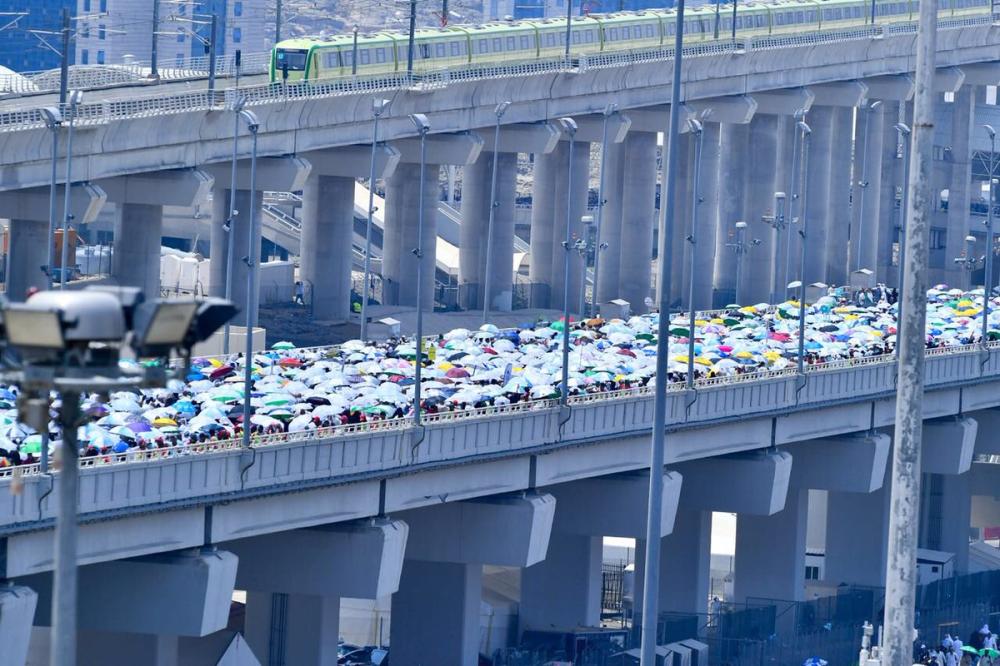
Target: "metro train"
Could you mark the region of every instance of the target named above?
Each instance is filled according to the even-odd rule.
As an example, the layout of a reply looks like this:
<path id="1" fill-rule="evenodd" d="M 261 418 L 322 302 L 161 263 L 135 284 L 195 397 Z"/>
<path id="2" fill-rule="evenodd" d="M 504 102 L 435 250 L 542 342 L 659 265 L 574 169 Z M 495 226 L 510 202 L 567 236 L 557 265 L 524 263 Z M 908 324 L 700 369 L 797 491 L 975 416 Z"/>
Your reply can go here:
<path id="1" fill-rule="evenodd" d="M 504 64 L 562 57 L 566 47 L 566 19 L 507 21 L 416 30 L 414 50 L 414 71 L 424 71 L 468 66 Z M 379 32 L 355 36 L 351 33 L 321 38 L 298 38 L 281 41 L 271 52 L 271 81 L 310 81 L 353 74 L 364 75 L 405 71 L 407 66 L 408 34 L 396 32 Z M 736 37 L 779 35 L 864 27 L 872 22 L 872 0 L 788 0 L 774 3 L 750 2 L 737 4 Z M 672 46 L 675 29 L 674 10 L 646 10 L 642 11 L 579 15 L 571 20 L 571 56 Z M 684 29 L 686 42 L 730 41 L 732 33 L 733 6 L 723 6 L 717 14 L 715 5 L 706 5 L 686 11 Z M 875 24 L 909 23 L 917 20 L 918 0 L 874 0 Z M 944 19 L 990 15 L 993 0 L 939 0 L 939 16 Z"/>

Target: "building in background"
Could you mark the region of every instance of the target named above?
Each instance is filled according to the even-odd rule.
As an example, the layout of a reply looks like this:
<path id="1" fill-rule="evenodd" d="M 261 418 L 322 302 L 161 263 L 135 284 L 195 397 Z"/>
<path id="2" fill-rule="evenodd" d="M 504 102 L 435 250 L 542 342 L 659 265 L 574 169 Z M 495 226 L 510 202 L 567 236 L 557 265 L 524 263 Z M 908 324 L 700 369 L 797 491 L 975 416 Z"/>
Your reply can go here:
<path id="1" fill-rule="evenodd" d="M 222 56 L 240 50 L 249 53 L 267 51 L 271 47 L 268 15 L 274 0 L 159 0 L 159 20 L 157 30 L 158 67 L 165 68 L 181 65 L 192 57 L 206 56 L 206 46 L 210 33 L 210 16 L 217 15 L 218 56 Z M 104 14 L 100 17 L 79 22 L 76 44 L 76 63 L 81 64 L 119 64 L 131 60 L 148 63 L 152 53 L 153 24 L 151 8 L 153 0 L 76 0 L 78 14 L 83 15 Z"/>
<path id="2" fill-rule="evenodd" d="M 19 72 L 38 71 L 59 67 L 61 58 L 57 52 L 45 46 L 31 30 L 58 31 L 61 27 L 61 18 L 64 7 L 74 13 L 78 0 L 0 0 L 0 12 L 7 13 L 27 12 L 26 16 L 19 18 L 16 24 L 8 28 L 0 34 L 0 66 Z M 56 49 L 60 48 L 60 39 L 58 35 L 42 35 Z M 0 17 L 0 26 L 7 24 L 14 17 Z M 72 47 L 70 53 L 72 63 L 73 52 Z"/>

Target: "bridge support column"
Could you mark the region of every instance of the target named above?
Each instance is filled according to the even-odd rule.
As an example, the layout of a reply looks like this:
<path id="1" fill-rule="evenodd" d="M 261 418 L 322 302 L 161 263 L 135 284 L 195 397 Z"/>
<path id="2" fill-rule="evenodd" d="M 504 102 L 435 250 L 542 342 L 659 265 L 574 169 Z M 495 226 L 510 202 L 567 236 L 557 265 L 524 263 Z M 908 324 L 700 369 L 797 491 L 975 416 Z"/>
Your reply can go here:
<path id="1" fill-rule="evenodd" d="M 676 514 L 673 531 L 662 539 L 661 545 L 660 570 L 659 609 L 664 612 L 706 613 L 710 586 L 710 554 L 712 523 L 711 511 L 679 509 Z M 643 585 L 645 570 L 645 540 L 637 539 L 634 594 L 634 608 L 640 613 L 643 603 Z"/>
<path id="2" fill-rule="evenodd" d="M 354 221 L 355 178 L 346 176 L 328 176 L 313 172 L 307 179 L 303 192 L 301 238 L 301 265 L 300 276 L 310 296 L 313 318 L 319 320 L 344 321 L 349 317 L 351 310 L 351 275 Z"/>
<path id="3" fill-rule="evenodd" d="M 532 207 L 530 233 L 530 255 L 529 278 L 532 292 L 530 300 L 531 306 L 535 308 L 549 308 L 552 288 L 552 272 L 551 257 L 557 244 L 554 238 L 555 190 L 556 179 L 567 158 L 558 147 L 550 153 L 534 153 L 532 196 Z"/>
<path id="4" fill-rule="evenodd" d="M 830 203 L 830 175 L 832 151 L 833 108 L 814 104 L 809 111 L 807 122 L 812 130 L 808 155 L 808 188 L 806 206 L 804 217 L 807 226 L 805 275 L 799 275 L 797 271 L 793 271 L 797 278 L 805 280 L 806 284 L 817 282 L 826 282 L 826 253 L 829 209 Z"/>
<path id="5" fill-rule="evenodd" d="M 419 241 L 423 253 L 422 260 L 423 297 L 421 306 L 426 310 L 432 309 L 435 299 L 436 249 L 437 237 L 436 222 L 439 193 L 439 164 L 426 164 L 424 168 L 424 181 L 420 181 L 420 164 L 406 163 L 398 166 L 392 176 L 387 179 L 385 225 L 383 247 L 383 286 L 386 304 L 417 307 L 417 285 L 415 279 L 418 259 L 412 251 L 418 246 L 418 212 L 421 190 L 423 190 L 423 232 Z"/>
<path id="6" fill-rule="evenodd" d="M 714 305 L 723 306 L 736 300 L 735 288 L 736 284 L 736 260 L 732 249 L 725 246 L 731 239 L 730 233 L 737 221 L 748 221 L 745 206 L 748 173 L 754 170 L 750 168 L 749 125 L 727 123 L 722 126 L 721 145 L 726 147 L 727 156 L 721 160 L 719 178 L 722 184 L 720 188 L 718 222 L 716 237 L 714 282 Z"/>
<path id="7" fill-rule="evenodd" d="M 0 652 L 0 666 L 24 666 L 30 641 L 32 622 L 34 617 L 38 596 L 31 588 L 10 583 L 0 586 L 0 644 L 3 648 Z"/>
<path id="8" fill-rule="evenodd" d="M 589 185 L 590 142 L 575 141 L 572 164 L 569 160 L 569 143 L 562 142 L 557 150 L 562 159 L 557 164 L 559 175 L 555 182 L 552 255 L 550 307 L 560 309 L 564 306 L 564 288 L 566 284 L 565 265 L 569 261 L 569 272 L 568 291 L 570 312 L 578 312 L 582 282 L 585 277 L 583 260 L 577 251 L 572 249 L 568 253 L 564 248 L 567 220 L 567 205 L 570 205 L 568 222 L 573 241 L 582 237 L 583 224 L 581 220 L 587 209 Z M 570 174 L 572 174 L 572 191 L 568 192 Z"/>
<path id="9" fill-rule="evenodd" d="M 338 653 L 340 597 L 300 594 L 247 591 L 245 634 L 249 645 L 260 661 L 265 664 L 280 663 L 324 666 L 337 663 Z"/>
<path id="10" fill-rule="evenodd" d="M 893 244 L 898 242 L 900 217 L 896 207 L 897 188 L 903 185 L 902 162 L 898 153 L 898 134 L 895 127 L 900 118 L 900 102 L 896 101 L 884 100 L 881 110 L 882 139 L 880 168 L 881 176 L 878 194 L 871 193 L 873 198 L 878 198 L 877 216 L 865 221 L 877 220 L 878 233 L 876 274 L 879 280 L 890 286 L 898 287 L 898 268 L 893 262 Z M 875 144 L 869 146 L 869 150 L 880 150 Z"/>
<path id="11" fill-rule="evenodd" d="M 854 117 L 854 107 L 841 107 L 833 109 L 830 174 L 829 179 L 829 206 L 827 218 L 826 281 L 832 285 L 848 285 L 848 236 L 851 223 L 850 195 L 852 190 L 851 179 L 852 136 Z"/>
<path id="12" fill-rule="evenodd" d="M 770 296 L 773 248 L 773 238 L 769 228 L 760 223 L 761 217 L 774 208 L 774 192 L 782 188 L 776 186 L 774 166 L 777 161 L 779 117 L 772 114 L 757 114 L 750 123 L 750 145 L 753 151 L 752 166 L 748 171 L 746 221 L 748 225 L 744 240 L 750 244 L 755 237 L 763 241 L 757 246 L 749 246 L 747 255 L 743 259 L 742 294 L 737 295 L 737 302 L 750 304 L 769 301 Z M 722 243 L 735 241 L 733 221 L 718 230 L 726 232 L 726 239 Z M 735 262 L 733 248 L 725 248 L 725 261 Z"/>
<path id="13" fill-rule="evenodd" d="M 626 154 L 626 143 L 608 142 L 605 160 L 604 193 L 603 191 L 604 205 L 602 215 L 600 244 L 607 246 L 602 252 L 600 262 L 599 283 L 596 287 L 597 303 L 601 304 L 622 296 L 620 292 L 622 259 L 626 253 L 625 243 L 630 240 L 623 232 L 625 211 L 634 208 L 636 201 L 631 201 L 629 207 L 623 206 L 624 190 L 631 183 L 626 176 L 627 165 Z M 655 162 L 645 164 L 654 172 L 648 176 L 645 170 L 635 170 L 644 178 L 649 178 L 655 183 Z M 654 152 L 656 135 L 652 134 Z M 651 220 L 652 210 L 646 213 Z M 648 244 L 644 253 L 650 253 Z M 634 311 L 637 304 L 632 303 Z"/>
<path id="14" fill-rule="evenodd" d="M 953 103 L 942 105 L 951 112 L 951 144 L 947 222 L 945 268 L 945 282 L 963 288 L 967 285 L 971 288 L 971 275 L 956 266 L 952 259 L 961 255 L 966 248 L 964 240 L 970 229 L 971 177 L 970 142 L 974 126 L 975 102 L 975 86 L 963 85 L 954 95 Z"/>
<path id="15" fill-rule="evenodd" d="M 696 244 L 694 251 L 694 264 L 690 263 L 685 247 L 685 274 L 694 274 L 694 306 L 700 309 L 707 309 L 712 307 L 713 282 L 711 271 L 701 268 L 714 266 L 718 231 L 719 173 L 721 156 L 720 137 L 720 123 L 706 122 L 703 125 L 703 148 L 700 172 L 700 190 L 698 194 L 702 201 L 698 207 Z M 687 282 L 682 285 L 685 295 L 687 292 Z"/>
<path id="16" fill-rule="evenodd" d="M 649 132 L 630 132 L 625 141 L 622 169 L 624 179 L 617 206 L 621 217 L 618 269 L 619 282 L 616 294 L 608 298 L 619 297 L 629 302 L 634 313 L 643 313 L 647 311 L 646 299 L 651 296 L 651 269 L 653 234 L 656 212 L 656 134 Z M 605 269 L 605 258 L 616 251 L 612 246 L 603 254 L 599 277 L 603 280 Z"/>
<path id="17" fill-rule="evenodd" d="M 10 230 L 7 275 L 6 281 L 7 297 L 13 300 L 24 300 L 29 288 L 46 289 L 45 267 L 48 262 L 48 222 L 22 219 L 11 219 L 9 225 Z"/>
<path id="18" fill-rule="evenodd" d="M 141 288 L 148 299 L 159 297 L 160 279 L 160 252 L 162 233 L 162 222 L 163 206 L 154 204 L 122 203 L 118 207 L 115 223 L 112 274 L 119 284 Z"/>
<path id="19" fill-rule="evenodd" d="M 479 648 L 479 611 L 482 592 L 482 564 L 531 568 L 546 557 L 556 503 L 552 495 L 494 496 L 402 512 L 412 531 L 399 592 L 393 595 L 391 637 L 393 659 L 405 664 L 476 664 Z"/>
<path id="20" fill-rule="evenodd" d="M 804 599 L 805 545 L 807 521 L 808 493 L 806 489 L 792 488 L 789 492 L 783 509 L 772 516 L 740 515 L 737 520 L 736 551 L 734 570 L 734 601 L 741 604 L 751 597 L 758 597 L 787 600 L 800 600 Z"/>

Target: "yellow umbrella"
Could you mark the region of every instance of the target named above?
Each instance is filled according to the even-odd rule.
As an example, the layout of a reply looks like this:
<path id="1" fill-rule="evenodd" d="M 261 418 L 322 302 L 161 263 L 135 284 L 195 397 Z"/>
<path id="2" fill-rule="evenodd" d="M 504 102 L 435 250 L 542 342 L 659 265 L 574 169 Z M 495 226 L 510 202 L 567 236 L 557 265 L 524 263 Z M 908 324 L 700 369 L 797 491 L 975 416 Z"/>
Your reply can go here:
<path id="1" fill-rule="evenodd" d="M 177 424 L 175 420 L 165 417 L 160 417 L 153 420 L 153 425 L 158 427 L 161 426 L 176 426 Z"/>
<path id="2" fill-rule="evenodd" d="M 673 360 L 679 363 L 684 363 L 684 364 L 688 363 L 688 356 L 684 355 L 677 355 L 673 357 Z"/>
<path id="3" fill-rule="evenodd" d="M 705 357 L 696 357 L 694 363 L 701 365 L 711 367 L 713 364 L 711 360 Z"/>
<path id="4" fill-rule="evenodd" d="M 445 361 L 438 364 L 437 368 L 441 370 L 446 371 L 451 369 L 455 366 L 449 362 Z"/>
<path id="5" fill-rule="evenodd" d="M 781 354 L 777 351 L 773 350 L 769 350 L 764 352 L 763 356 L 770 361 L 774 361 L 781 357 Z"/>
<path id="6" fill-rule="evenodd" d="M 748 359 L 753 357 L 752 353 L 748 352 L 750 351 L 740 351 L 735 353 L 735 357 L 739 358 Z"/>
<path id="7" fill-rule="evenodd" d="M 958 301 L 956 305 L 957 308 L 966 308 L 971 307 L 974 305 L 972 301 L 968 299 L 963 299 Z"/>
<path id="8" fill-rule="evenodd" d="M 754 314 L 758 311 L 755 306 L 745 306 L 740 308 L 739 307 L 739 311 L 746 314 Z"/>
<path id="9" fill-rule="evenodd" d="M 714 318 L 710 320 L 710 323 L 719 325 L 723 325 L 724 323 L 723 319 L 719 318 Z"/>
<path id="10" fill-rule="evenodd" d="M 708 324 L 708 321 L 701 319 L 696 319 L 695 321 L 695 325 L 698 326 L 704 326 Z"/>
<path id="11" fill-rule="evenodd" d="M 217 368 L 222 366 L 222 362 L 218 359 L 216 358 L 212 358 L 208 360 L 210 361 L 209 362 L 212 366 Z"/>

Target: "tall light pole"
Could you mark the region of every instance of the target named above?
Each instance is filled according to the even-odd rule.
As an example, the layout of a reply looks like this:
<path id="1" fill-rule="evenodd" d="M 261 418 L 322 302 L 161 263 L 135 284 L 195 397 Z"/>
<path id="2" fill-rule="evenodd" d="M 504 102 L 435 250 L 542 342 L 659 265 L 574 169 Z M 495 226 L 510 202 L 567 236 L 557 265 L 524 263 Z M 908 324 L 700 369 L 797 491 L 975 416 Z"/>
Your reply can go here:
<path id="1" fill-rule="evenodd" d="M 898 123 L 894 126 L 902 143 L 903 157 L 902 190 L 898 216 L 899 239 L 898 244 L 899 249 L 898 258 L 897 287 L 902 293 L 904 277 L 905 243 L 906 233 L 906 222 L 905 211 L 907 203 L 907 189 L 906 185 L 909 171 L 909 138 L 911 134 L 911 128 L 903 123 Z M 903 303 L 900 298 L 897 302 L 897 322 L 901 319 Z M 897 334 L 897 352 L 898 350 L 898 332 Z"/>
<path id="2" fill-rule="evenodd" d="M 882 100 L 877 100 L 863 108 L 865 113 L 864 132 L 865 139 L 861 167 L 861 177 L 857 184 L 860 188 L 859 202 L 858 233 L 857 246 L 858 250 L 857 254 L 856 271 L 864 267 L 862 261 L 864 246 L 864 238 L 862 232 L 864 227 L 865 217 L 864 203 L 869 184 L 868 167 L 868 153 L 870 141 L 869 131 L 871 115 L 882 104 Z"/>
<path id="3" fill-rule="evenodd" d="M 806 122 L 801 120 L 796 124 L 801 133 L 802 163 L 802 217 L 799 232 L 801 238 L 800 245 L 799 315 L 798 320 L 798 371 L 800 378 L 804 378 L 804 352 L 806 308 L 806 281 L 805 277 L 806 263 L 806 251 L 808 216 L 806 214 L 806 204 L 808 191 L 809 173 L 808 165 L 811 134 L 811 129 Z"/>
<path id="4" fill-rule="evenodd" d="M 361 329 L 360 336 L 362 341 L 368 341 L 368 306 L 371 275 L 371 251 L 373 227 L 375 181 L 376 158 L 378 141 L 378 130 L 380 118 L 389 106 L 390 100 L 378 98 L 373 101 L 373 119 L 372 142 L 370 162 L 368 207 L 367 211 L 364 262 L 364 282 L 362 290 L 361 321 Z"/>
<path id="5" fill-rule="evenodd" d="M 68 104 L 69 120 L 67 136 L 66 164 L 65 171 L 63 231 L 61 251 L 60 280 L 60 290 L 63 290 L 68 279 L 67 272 L 67 265 L 69 256 L 68 247 L 70 240 L 70 234 L 73 216 L 71 208 L 72 164 L 72 158 L 75 118 L 80 104 L 83 98 L 83 93 L 77 90 L 68 92 Z"/>
<path id="6" fill-rule="evenodd" d="M 773 231 L 772 235 L 771 260 L 772 268 L 770 278 L 770 298 L 769 302 L 773 304 L 777 302 L 777 297 L 779 250 L 779 242 L 782 232 L 786 226 L 785 206 L 786 196 L 784 192 L 774 192 L 774 213 L 770 216 L 762 216 L 763 221 L 771 227 Z"/>
<path id="7" fill-rule="evenodd" d="M 566 0 L 567 4 L 566 24 L 565 33 L 565 59 L 568 65 L 570 59 L 571 47 L 571 35 L 572 25 L 571 25 L 573 9 L 573 0 Z"/>
<path id="8" fill-rule="evenodd" d="M 275 29 L 275 45 L 281 41 L 282 18 L 283 0 L 276 0 Z"/>
<path id="9" fill-rule="evenodd" d="M 45 123 L 51 134 L 52 142 L 49 201 L 49 223 L 47 239 L 48 246 L 47 250 L 46 277 L 46 289 L 52 289 L 52 273 L 54 269 L 55 236 L 57 211 L 57 172 L 58 150 L 58 135 L 63 119 L 61 111 L 55 107 L 44 107 L 41 111 Z M 22 296 L 15 295 L 18 299 Z"/>
<path id="10" fill-rule="evenodd" d="M 736 235 L 735 242 L 727 244 L 728 247 L 732 247 L 736 256 L 736 295 L 738 304 L 741 290 L 743 270 L 743 259 L 750 249 L 761 244 L 759 239 L 754 238 L 749 241 L 746 240 L 746 229 L 749 227 L 745 221 L 739 221 L 735 223 Z M 773 279 L 774 276 L 772 271 L 772 293 L 774 284 Z"/>
<path id="11" fill-rule="evenodd" d="M 416 17 L 416 0 L 409 0 L 409 12 L 408 35 L 407 62 L 407 74 L 413 74 L 414 58 L 415 37 Z"/>
<path id="12" fill-rule="evenodd" d="M 430 128 L 430 123 L 426 115 L 417 113 L 408 116 L 420 135 L 420 160 L 419 179 L 417 247 L 412 251 L 417 260 L 416 277 L 416 334 L 415 377 L 413 411 L 413 420 L 415 425 L 419 426 L 421 421 L 421 385 L 423 354 L 422 344 L 423 314 L 422 300 L 423 296 L 423 260 L 422 237 L 424 221 L 424 181 L 426 164 L 426 138 Z"/>
<path id="13" fill-rule="evenodd" d="M 988 343 L 988 319 L 990 311 L 990 301 L 993 285 L 993 217 L 994 195 L 994 165 L 996 142 L 996 131 L 991 125 L 987 124 L 983 126 L 989 136 L 991 148 L 989 160 L 989 173 L 988 206 L 986 225 L 986 235 L 984 269 L 984 286 L 981 341 L 984 346 Z"/>
<path id="14" fill-rule="evenodd" d="M 244 109 L 238 112 L 237 117 L 245 122 L 252 136 L 251 165 L 250 179 L 248 233 L 248 248 L 245 260 L 247 267 L 247 285 L 245 321 L 244 394 L 243 409 L 243 438 L 242 443 L 245 450 L 250 448 L 252 379 L 253 355 L 253 328 L 255 321 L 254 309 L 256 306 L 255 291 L 257 283 L 256 274 L 259 257 L 256 252 L 254 213 L 254 201 L 256 194 L 257 139 L 259 124 L 257 117 L 250 111 Z M 232 185 L 231 196 L 235 200 L 236 186 L 235 180 Z M 232 236 L 230 237 L 230 248 L 234 245 Z"/>
<path id="15" fill-rule="evenodd" d="M 600 263 L 600 258 L 603 247 L 601 236 L 603 217 L 603 210 L 605 206 L 605 171 L 608 146 L 608 123 L 611 117 L 617 113 L 618 105 L 613 103 L 605 107 L 603 114 L 601 154 L 599 169 L 598 202 L 595 231 L 596 237 L 594 255 L 593 288 L 590 314 L 596 317 L 597 311 L 598 286 Z"/>
<path id="16" fill-rule="evenodd" d="M 152 19 L 150 73 L 150 79 L 159 80 L 158 63 L 158 44 L 159 22 L 159 0 L 152 0 Z"/>
<path id="17" fill-rule="evenodd" d="M 567 192 L 565 227 L 565 237 L 562 243 L 564 250 L 563 305 L 562 376 L 562 382 L 560 396 L 560 405 L 566 406 L 569 394 L 569 356 L 570 334 L 570 268 L 571 252 L 575 249 L 575 245 L 572 241 L 572 204 L 573 164 L 575 137 L 578 127 L 574 119 L 568 117 L 564 117 L 557 120 L 559 125 L 568 138 Z M 580 279 L 586 279 L 584 271 Z"/>
<path id="18" fill-rule="evenodd" d="M 797 187 L 799 166 L 799 153 L 800 135 L 798 123 L 804 119 L 806 110 L 800 109 L 794 113 L 793 118 L 796 124 L 794 128 L 791 172 L 788 207 L 788 216 L 785 253 L 783 283 L 788 285 L 791 258 L 792 234 L 792 224 L 796 223 L 798 219 L 795 214 L 796 208 L 796 200 L 802 198 Z M 800 206 L 800 210 L 804 211 L 804 207 Z"/>
<path id="19" fill-rule="evenodd" d="M 659 601 L 661 530 L 665 436 L 669 348 L 669 324 L 671 236 L 673 232 L 678 158 L 678 139 L 680 123 L 680 102 L 685 0 L 677 0 L 674 56 L 668 133 L 665 138 L 667 142 L 667 158 L 664 170 L 663 186 L 665 191 L 661 197 L 660 251 L 658 263 L 659 308 L 654 403 L 654 421 L 650 443 L 650 474 L 647 513 L 644 590 L 640 658 L 640 666 L 655 666 Z"/>
<path id="20" fill-rule="evenodd" d="M 353 38 L 352 43 L 352 65 L 351 63 L 352 76 L 357 74 L 358 41 L 359 26 L 355 24 L 352 29 L 352 34 Z"/>
<path id="21" fill-rule="evenodd" d="M 695 268 L 695 249 L 697 244 L 700 195 L 700 173 L 703 144 L 703 124 L 699 121 L 690 117 L 687 122 L 691 133 L 695 140 L 695 158 L 691 197 L 691 234 L 687 237 L 688 245 L 688 258 L 691 269 L 688 276 L 688 298 L 689 318 L 687 372 L 686 383 L 688 390 L 694 390 L 694 365 L 696 314 L 694 299 Z"/>
<path id="22" fill-rule="evenodd" d="M 498 158 L 500 150 L 500 126 L 502 117 L 510 105 L 511 101 L 502 101 L 495 108 L 494 150 L 492 160 L 490 207 L 488 221 L 484 280 L 483 311 L 482 322 L 486 325 L 489 314 L 490 305 L 492 245 L 494 229 L 495 214 L 499 204 L 497 200 Z"/>
<path id="23" fill-rule="evenodd" d="M 235 219 L 239 212 L 236 208 L 238 142 L 241 120 L 241 116 L 246 104 L 246 97 L 238 97 L 233 104 L 234 120 L 229 197 L 229 209 L 227 218 L 222 227 L 227 236 L 226 265 L 225 292 L 225 298 L 228 302 L 232 297 L 232 282 L 234 253 Z M 230 353 L 230 337 L 231 333 L 230 322 L 227 321 L 223 329 L 223 353 L 227 355 Z"/>

